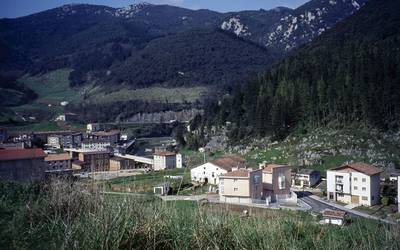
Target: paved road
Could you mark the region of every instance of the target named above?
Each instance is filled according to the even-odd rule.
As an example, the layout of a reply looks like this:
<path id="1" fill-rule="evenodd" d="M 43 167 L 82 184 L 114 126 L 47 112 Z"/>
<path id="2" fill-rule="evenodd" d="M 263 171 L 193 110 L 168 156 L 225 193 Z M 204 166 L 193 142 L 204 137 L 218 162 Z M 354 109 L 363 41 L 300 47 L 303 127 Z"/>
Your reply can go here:
<path id="1" fill-rule="evenodd" d="M 296 192 L 298 196 L 298 199 L 300 199 L 306 203 L 311 206 L 311 210 L 316 212 L 320 212 L 324 210 L 324 209 L 339 210 L 344 211 L 351 216 L 358 217 L 362 217 L 375 220 L 386 223 L 391 224 L 396 224 L 395 222 L 379 218 L 375 216 L 355 210 L 350 209 L 335 203 L 331 203 L 320 198 L 316 196 L 309 192 L 305 192 L 299 191 L 300 192 Z"/>
<path id="2" fill-rule="evenodd" d="M 300 199 L 306 203 L 310 206 L 312 211 L 314 212 L 321 213 L 325 210 L 327 209 L 334 210 L 338 210 L 345 211 L 352 215 L 353 216 L 360 216 L 352 213 L 350 213 L 346 210 L 342 209 L 338 209 L 338 208 L 319 201 L 315 199 L 311 196 L 312 194 L 308 192 L 296 192 L 298 196 L 298 199 Z"/>

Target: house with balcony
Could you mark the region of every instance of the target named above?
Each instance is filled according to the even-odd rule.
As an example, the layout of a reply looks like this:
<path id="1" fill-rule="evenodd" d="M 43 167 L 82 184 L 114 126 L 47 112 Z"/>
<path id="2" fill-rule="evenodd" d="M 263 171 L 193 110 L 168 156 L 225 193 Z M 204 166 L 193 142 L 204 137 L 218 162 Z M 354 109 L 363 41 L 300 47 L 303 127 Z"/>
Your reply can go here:
<path id="1" fill-rule="evenodd" d="M 231 172 L 226 173 L 219 176 L 219 196 L 221 202 L 234 203 L 243 203 L 247 204 L 260 201 L 262 197 L 263 186 L 262 179 L 262 170 L 260 169 L 255 170 L 249 169 L 238 169 Z"/>
<path id="2" fill-rule="evenodd" d="M 380 175 L 382 171 L 378 168 L 364 163 L 354 163 L 350 164 L 347 164 L 331 169 L 327 171 L 327 195 L 329 200 L 338 201 L 343 203 L 367 206 L 372 206 L 378 204 L 380 200 Z"/>

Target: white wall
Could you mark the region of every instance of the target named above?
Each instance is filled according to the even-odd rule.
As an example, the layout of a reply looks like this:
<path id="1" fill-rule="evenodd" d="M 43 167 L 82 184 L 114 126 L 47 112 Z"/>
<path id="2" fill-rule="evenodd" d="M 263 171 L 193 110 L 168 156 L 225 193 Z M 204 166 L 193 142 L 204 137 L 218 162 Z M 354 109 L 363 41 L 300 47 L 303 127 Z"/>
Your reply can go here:
<path id="1" fill-rule="evenodd" d="M 327 194 L 329 199 L 329 193 L 331 192 L 335 193 L 336 188 L 336 184 L 335 180 L 336 176 L 343 176 L 343 191 L 344 197 L 338 197 L 338 201 L 348 203 L 352 203 L 351 195 L 359 197 L 359 204 L 361 205 L 370 206 L 379 203 L 380 197 L 380 175 L 369 176 L 363 173 L 359 172 L 344 173 L 333 171 L 327 171 Z M 363 201 L 363 197 L 366 197 L 367 199 Z M 374 198 L 372 201 L 372 197 Z"/>
<path id="2" fill-rule="evenodd" d="M 191 170 L 191 180 L 195 182 L 198 182 L 203 183 L 206 177 L 208 179 L 208 183 L 218 185 L 219 183 L 219 175 L 227 173 L 227 171 L 209 162 L 192 169 Z M 214 172 L 214 177 L 213 175 Z"/>

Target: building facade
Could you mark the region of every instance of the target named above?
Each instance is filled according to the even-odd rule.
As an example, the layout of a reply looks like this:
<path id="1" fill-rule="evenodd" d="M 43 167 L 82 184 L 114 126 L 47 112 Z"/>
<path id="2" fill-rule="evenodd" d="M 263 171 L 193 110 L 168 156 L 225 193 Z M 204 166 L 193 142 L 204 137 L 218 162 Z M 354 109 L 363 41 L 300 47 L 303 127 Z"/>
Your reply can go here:
<path id="1" fill-rule="evenodd" d="M 263 186 L 262 181 L 262 169 L 255 170 L 249 169 L 239 169 L 222 175 L 219 178 L 219 196 L 221 202 L 234 203 L 247 203 L 247 204 L 255 202 L 260 201 L 262 197 Z"/>
<path id="2" fill-rule="evenodd" d="M 316 185 L 320 180 L 320 172 L 315 170 L 309 169 L 302 169 L 296 173 L 292 173 L 292 185 L 293 187 L 304 188 L 310 188 Z"/>
<path id="3" fill-rule="evenodd" d="M 119 130 L 111 130 L 113 131 L 103 132 L 93 132 L 88 135 L 88 138 L 91 139 L 106 141 L 111 143 L 112 144 L 117 144 L 120 139 L 120 134 L 121 134 Z"/>
<path id="4" fill-rule="evenodd" d="M 82 139 L 82 134 L 80 133 L 73 133 L 69 134 L 59 134 L 49 135 L 47 138 L 47 145 L 56 148 L 69 148 L 78 147 L 81 145 Z"/>
<path id="5" fill-rule="evenodd" d="M 352 164 L 347 164 L 327 171 L 327 195 L 329 200 L 337 201 L 349 204 L 353 204 L 367 206 L 371 206 L 379 203 L 380 199 L 380 175 L 381 171 L 380 169 L 370 165 L 362 163 L 354 163 Z"/>
<path id="6" fill-rule="evenodd" d="M 68 170 L 72 169 L 72 164 L 71 166 L 72 160 L 71 156 L 67 153 L 62 153 L 64 154 L 50 154 L 46 156 L 44 160 L 48 166 L 48 171 L 57 171 Z"/>
<path id="7" fill-rule="evenodd" d="M 46 155 L 42 149 L 0 149 L 0 179 L 6 181 L 28 182 L 39 181 L 44 179 L 45 175 L 46 165 L 44 159 Z"/>
<path id="8" fill-rule="evenodd" d="M 159 152 L 154 154 L 154 170 L 157 171 L 168 169 L 172 169 L 177 167 L 177 163 L 176 159 L 177 157 L 176 153 L 172 152 L 165 151 L 163 152 Z"/>
<path id="9" fill-rule="evenodd" d="M 110 160 L 110 166 L 109 170 L 112 171 L 126 170 L 135 168 L 135 164 L 134 160 L 118 157 L 112 157 Z"/>
<path id="10" fill-rule="evenodd" d="M 78 160 L 84 163 L 82 167 L 82 170 L 88 172 L 94 172 L 109 171 L 110 157 L 110 153 L 105 151 L 98 151 L 96 152 L 81 152 L 80 151 Z"/>
<path id="11" fill-rule="evenodd" d="M 111 149 L 111 142 L 105 140 L 93 139 L 86 139 L 88 140 L 83 140 L 81 144 L 81 149 L 83 150 L 102 151 L 106 151 Z"/>
<path id="12" fill-rule="evenodd" d="M 286 199 L 290 197 L 291 193 L 290 186 L 291 188 L 291 168 L 286 165 L 267 164 L 263 166 L 262 174 L 263 188 L 263 199 L 269 199 L 272 201 L 276 201 L 282 199 Z"/>
<path id="13" fill-rule="evenodd" d="M 208 183 L 214 185 L 219 185 L 219 176 L 226 173 L 230 172 L 234 169 L 246 168 L 246 162 L 243 158 L 232 155 L 229 156 L 225 156 L 215 160 L 206 163 L 192 169 L 191 170 L 191 178 L 192 182 L 201 183 Z"/>

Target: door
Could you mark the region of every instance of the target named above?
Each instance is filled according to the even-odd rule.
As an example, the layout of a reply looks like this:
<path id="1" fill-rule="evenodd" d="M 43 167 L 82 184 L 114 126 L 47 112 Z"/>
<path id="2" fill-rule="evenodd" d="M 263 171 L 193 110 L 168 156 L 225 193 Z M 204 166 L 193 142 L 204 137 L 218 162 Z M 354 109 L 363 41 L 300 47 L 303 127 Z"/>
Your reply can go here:
<path id="1" fill-rule="evenodd" d="M 359 196 L 356 195 L 352 195 L 351 199 L 351 203 L 354 204 L 359 204 Z"/>

